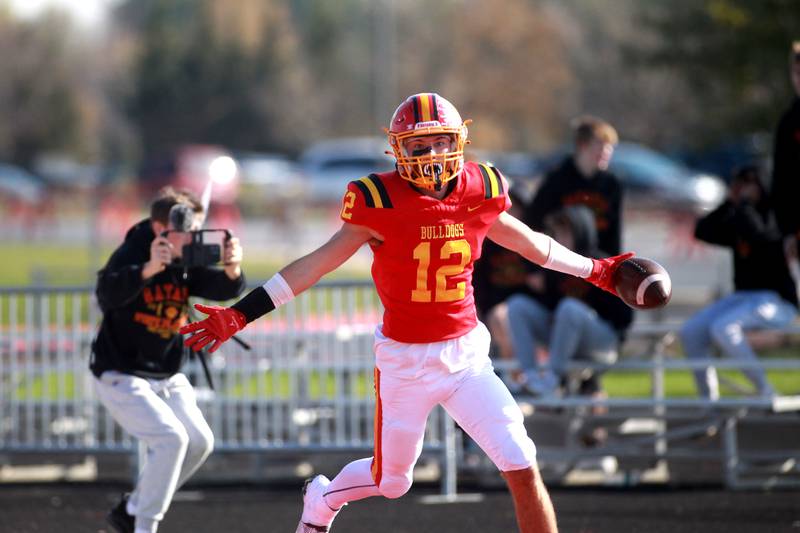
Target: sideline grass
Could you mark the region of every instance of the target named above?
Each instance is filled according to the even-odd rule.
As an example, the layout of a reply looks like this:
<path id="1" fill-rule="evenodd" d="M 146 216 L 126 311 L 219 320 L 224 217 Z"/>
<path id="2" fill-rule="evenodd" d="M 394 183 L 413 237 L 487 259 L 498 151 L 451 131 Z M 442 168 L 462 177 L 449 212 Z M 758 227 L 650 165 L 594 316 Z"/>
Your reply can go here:
<path id="1" fill-rule="evenodd" d="M 0 287 L 19 287 L 35 284 L 62 285 L 87 285 L 93 282 L 94 269 L 90 267 L 90 257 L 91 251 L 88 246 L 82 247 L 55 245 L 15 243 L 1 243 L 0 248 L 0 253 L 2 257 L 14 259 L 5 261 L 4 266 L 0 273 Z M 100 255 L 104 261 L 109 256 L 111 249 L 101 250 Z"/>
<path id="2" fill-rule="evenodd" d="M 217 380 L 217 396 L 227 399 L 269 398 L 288 399 L 298 382 L 297 375 L 288 371 L 265 371 L 258 374 L 248 374 L 232 373 Z M 83 376 L 70 372 L 59 375 L 55 371 L 17 382 L 13 389 L 13 400 L 53 401 L 60 398 L 69 400 L 76 399 L 76 383 L 80 383 Z M 646 398 L 651 396 L 651 375 L 647 372 L 612 372 L 603 375 L 603 385 L 611 398 Z M 690 372 L 677 370 L 665 372 L 665 384 L 666 396 L 672 398 L 691 398 L 696 396 L 696 389 Z M 334 372 L 312 371 L 308 374 L 307 393 L 310 399 L 332 398 L 336 396 L 337 382 Z M 800 371 L 777 371 L 768 371 L 768 380 L 780 394 L 800 394 Z M 362 372 L 356 374 L 350 386 L 357 397 L 366 397 L 372 395 L 372 372 Z M 719 373 L 746 387 L 748 383 L 741 373 L 732 370 Z M 722 387 L 722 395 L 729 397 L 736 396 Z"/>
<path id="3" fill-rule="evenodd" d="M 611 397 L 644 398 L 652 395 L 652 380 L 649 372 L 619 372 L 606 373 L 602 379 L 603 386 Z M 696 388 L 693 377 L 690 372 L 684 371 L 665 371 L 665 389 L 667 397 L 676 398 L 692 398 L 697 396 Z M 782 394 L 800 394 L 800 371 L 786 371 L 776 370 L 767 372 L 769 382 Z M 749 381 L 740 372 L 733 370 L 718 371 L 720 376 L 724 376 L 747 390 L 751 388 Z M 736 396 L 721 385 L 721 395 L 731 397 Z"/>
<path id="4" fill-rule="evenodd" d="M 111 247 L 101 250 L 93 259 L 93 253 L 88 246 L 64 246 L 45 244 L 0 243 L 0 256 L 14 259 L 6 261 L 0 272 L 0 288 L 51 287 L 94 287 L 97 268 L 89 264 L 94 261 L 105 263 L 113 251 Z M 245 255 L 243 266 L 249 284 L 255 284 L 267 279 L 286 263 L 285 258 L 276 257 L 265 250 L 254 250 Z M 76 295 L 81 301 L 78 307 L 81 322 L 87 322 L 89 314 L 89 299 L 93 296 L 90 291 L 83 294 L 72 294 L 63 297 L 61 303 L 45 294 L 49 305 L 50 324 L 55 324 L 59 306 L 63 307 L 64 317 L 67 324 L 72 323 L 74 310 L 73 299 Z M 347 262 L 343 267 L 325 277 L 326 280 L 369 279 L 369 272 Z M 17 324 L 23 324 L 28 313 L 32 311 L 34 317 L 41 317 L 40 302 L 23 298 L 15 301 Z M 0 300 L 0 326 L 8 326 L 10 322 L 10 309 L 8 300 Z M 32 310 L 25 306 L 33 304 Z"/>
<path id="5" fill-rule="evenodd" d="M 68 246 L 48 244 L 0 243 L 0 257 L 8 258 L 0 272 L 0 287 L 23 287 L 32 285 L 71 286 L 89 286 L 94 284 L 96 272 L 107 260 L 114 248 L 104 246 L 93 259 L 93 252 L 89 246 Z M 243 268 L 249 281 L 254 283 L 260 280 L 266 280 L 287 262 L 285 258 L 276 257 L 268 251 L 260 250 L 246 250 L 243 263 Z M 329 275 L 324 279 L 367 279 L 370 271 L 346 265 Z M 93 260 L 100 263 L 92 266 Z"/>

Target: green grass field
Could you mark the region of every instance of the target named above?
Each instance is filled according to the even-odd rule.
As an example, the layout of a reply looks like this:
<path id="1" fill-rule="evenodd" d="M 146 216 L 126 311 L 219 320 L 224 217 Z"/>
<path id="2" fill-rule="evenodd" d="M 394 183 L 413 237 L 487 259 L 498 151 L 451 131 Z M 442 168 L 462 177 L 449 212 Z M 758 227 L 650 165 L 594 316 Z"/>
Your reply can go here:
<path id="1" fill-rule="evenodd" d="M 4 243 L 0 245 L 0 254 L 6 258 L 13 258 L 13 260 L 6 260 L 3 267 L 0 271 L 0 287 L 17 287 L 43 283 L 49 285 L 87 285 L 93 281 L 94 268 L 90 268 L 91 251 L 88 246 L 82 247 L 34 244 Z M 98 256 L 105 260 L 112 251 L 108 249 L 99 251 Z"/>
<path id="2" fill-rule="evenodd" d="M 0 243 L 0 256 L 15 259 L 6 261 L 0 272 L 0 288 L 20 288 L 37 286 L 62 287 L 93 287 L 96 280 L 96 272 L 107 260 L 114 249 L 109 248 L 94 252 L 87 247 L 70 247 L 57 245 Z M 276 257 L 266 250 L 253 250 L 246 253 L 243 265 L 248 281 L 252 285 L 262 282 L 270 277 L 288 261 L 284 258 Z M 64 321 L 70 324 L 77 308 L 82 322 L 88 321 L 89 298 L 88 293 L 78 296 L 81 300 L 76 309 L 72 295 L 64 296 L 60 303 L 53 298 L 49 298 L 49 320 L 54 324 L 59 312 L 58 306 L 63 306 Z M 368 279 L 370 273 L 346 264 L 323 279 L 331 280 Z M 29 310 L 26 306 L 31 300 L 20 299 L 16 303 L 16 320 L 22 324 Z M 0 325 L 7 326 L 10 322 L 9 302 L 0 300 Z M 38 302 L 33 302 L 35 317 L 41 316 Z M 93 261 L 99 262 L 100 266 L 92 266 Z"/>
<path id="3" fill-rule="evenodd" d="M 0 257 L 7 258 L 0 272 L 0 287 L 20 287 L 32 285 L 69 286 L 94 284 L 96 272 L 107 260 L 113 250 L 110 246 L 94 252 L 89 246 L 64 246 L 49 244 L 0 243 Z M 246 249 L 244 257 L 243 267 L 249 280 L 253 283 L 269 278 L 291 258 L 277 257 L 268 250 Z M 326 279 L 366 279 L 370 272 L 346 266 L 330 274 Z"/>
<path id="4" fill-rule="evenodd" d="M 288 371 L 275 372 L 266 371 L 255 375 L 228 375 L 223 382 L 217 382 L 218 395 L 227 399 L 268 398 L 289 399 L 297 382 Z M 69 372 L 61 374 L 50 372 L 45 375 L 16 383 L 13 392 L 13 400 L 51 401 L 60 398 L 70 400 L 76 398 L 76 382 L 82 377 Z M 603 376 L 603 385 L 611 398 L 645 398 L 651 396 L 652 381 L 649 372 L 633 372 L 611 371 Z M 691 374 L 686 371 L 668 371 L 665 375 L 666 396 L 672 398 L 691 398 L 696 396 L 696 390 Z M 311 371 L 308 376 L 307 390 L 310 398 L 315 399 L 336 397 L 337 381 L 334 373 Z M 768 371 L 768 380 L 782 394 L 800 394 L 800 371 Z M 357 375 L 352 384 L 352 394 L 362 398 L 373 394 L 372 373 L 366 372 Z M 746 387 L 747 382 L 740 372 L 722 370 L 719 374 Z M 732 397 L 736 395 L 722 387 L 723 396 Z"/>

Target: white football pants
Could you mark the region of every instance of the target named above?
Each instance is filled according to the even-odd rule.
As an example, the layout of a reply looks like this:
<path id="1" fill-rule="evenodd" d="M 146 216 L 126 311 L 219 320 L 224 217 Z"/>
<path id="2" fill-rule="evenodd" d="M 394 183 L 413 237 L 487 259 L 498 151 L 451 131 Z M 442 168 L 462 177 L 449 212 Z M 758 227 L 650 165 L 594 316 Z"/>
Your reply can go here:
<path id="1" fill-rule="evenodd" d="M 406 344 L 387 339 L 377 330 L 375 346 L 377 367 L 375 374 L 376 401 L 374 457 L 349 464 L 327 489 L 324 498 L 330 508 L 337 509 L 346 502 L 380 494 L 388 498 L 398 498 L 408 491 L 412 483 L 413 468 L 422 450 L 426 421 L 431 410 L 439 403 L 483 450 L 501 471 L 521 470 L 536 465 L 536 447 L 526 432 L 521 411 L 506 387 L 494 372 L 488 353 L 490 337 L 484 325 L 479 323 L 477 327 L 462 337 L 429 344 Z"/>

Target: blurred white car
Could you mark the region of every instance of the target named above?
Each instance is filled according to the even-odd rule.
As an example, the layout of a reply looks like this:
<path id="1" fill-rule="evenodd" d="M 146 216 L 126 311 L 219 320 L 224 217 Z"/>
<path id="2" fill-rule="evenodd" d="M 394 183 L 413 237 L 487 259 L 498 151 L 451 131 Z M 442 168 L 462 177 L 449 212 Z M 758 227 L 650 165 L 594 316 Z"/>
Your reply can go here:
<path id="1" fill-rule="evenodd" d="M 298 164 L 288 157 L 282 154 L 251 152 L 236 152 L 234 156 L 238 165 L 240 178 L 243 186 L 252 186 L 258 188 L 266 198 L 271 200 L 302 199 L 306 196 L 308 188 Z"/>
<path id="2" fill-rule="evenodd" d="M 314 202 L 338 202 L 342 197 L 349 182 L 373 173 L 390 171 L 394 169 L 394 157 L 385 153 L 391 149 L 385 137 L 350 137 L 321 141 L 312 145 L 300 155 L 300 163 L 308 193 L 308 198 Z"/>
<path id="3" fill-rule="evenodd" d="M 727 191 L 724 181 L 718 177 L 693 170 L 680 162 L 640 144 L 621 141 L 616 147 L 609 165 L 609 170 L 619 178 L 625 190 L 626 204 L 630 207 L 650 207 L 655 206 L 669 210 L 686 211 L 701 213 L 713 209 L 725 198 Z M 540 174 L 537 181 L 547 172 L 561 164 L 568 151 L 565 147 L 539 161 Z"/>
<path id="4" fill-rule="evenodd" d="M 0 163 L 0 197 L 18 200 L 31 204 L 36 204 L 44 198 L 46 191 L 46 187 L 42 180 L 20 167 L 5 163 Z"/>
<path id="5" fill-rule="evenodd" d="M 648 201 L 672 207 L 686 207 L 699 212 L 709 211 L 721 203 L 727 193 L 726 184 L 719 177 L 695 171 L 675 160 L 641 145 L 630 143 L 620 143 L 615 150 L 608 169 L 620 178 L 626 189 L 626 194 L 643 203 Z"/>

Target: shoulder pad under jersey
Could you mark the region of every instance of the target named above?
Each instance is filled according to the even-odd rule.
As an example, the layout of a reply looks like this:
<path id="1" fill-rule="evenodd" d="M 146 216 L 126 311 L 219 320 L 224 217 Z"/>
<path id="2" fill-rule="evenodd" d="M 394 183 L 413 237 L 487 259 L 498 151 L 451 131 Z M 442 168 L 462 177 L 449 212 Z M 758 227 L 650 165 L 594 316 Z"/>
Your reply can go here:
<path id="1" fill-rule="evenodd" d="M 380 177 L 375 174 L 371 174 L 357 180 L 350 182 L 344 195 L 342 209 L 340 215 L 342 220 L 356 224 L 368 226 L 370 218 L 374 217 L 376 209 L 387 209 L 393 207 L 392 203 L 387 190 Z"/>

